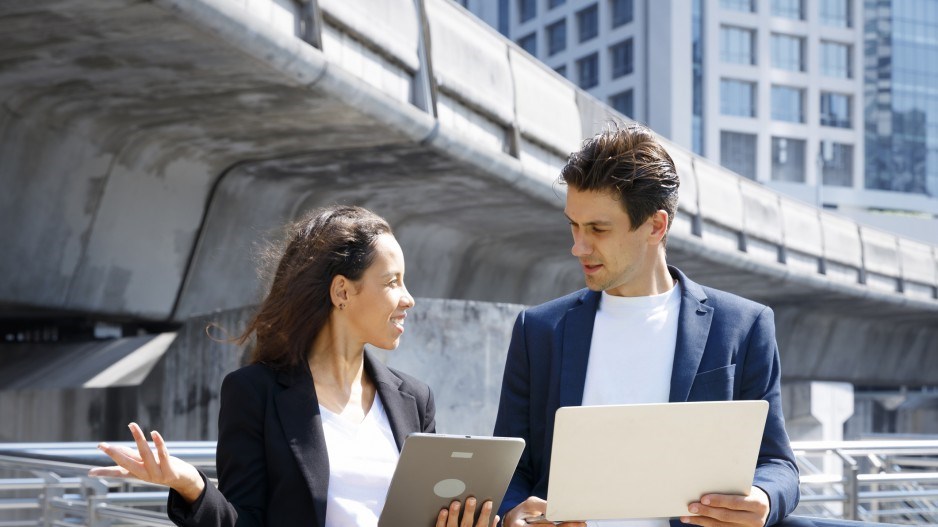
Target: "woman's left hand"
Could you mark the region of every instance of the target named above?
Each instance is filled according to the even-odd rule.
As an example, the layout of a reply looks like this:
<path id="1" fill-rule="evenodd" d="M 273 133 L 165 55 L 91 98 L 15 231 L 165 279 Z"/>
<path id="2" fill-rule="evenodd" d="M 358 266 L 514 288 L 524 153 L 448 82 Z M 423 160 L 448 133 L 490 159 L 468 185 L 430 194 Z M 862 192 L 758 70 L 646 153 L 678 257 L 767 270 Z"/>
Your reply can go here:
<path id="1" fill-rule="evenodd" d="M 465 501 L 465 506 L 463 507 L 461 502 L 457 500 L 451 502 L 450 507 L 442 509 L 438 515 L 435 527 L 496 527 L 500 519 L 496 513 L 493 518 L 489 519 L 493 514 L 493 504 L 491 500 L 484 501 L 477 521 L 474 526 L 472 522 L 474 517 L 477 504 L 476 499 L 472 497 L 468 497 Z M 460 512 L 460 508 L 464 508 L 462 521 L 459 521 Z"/>

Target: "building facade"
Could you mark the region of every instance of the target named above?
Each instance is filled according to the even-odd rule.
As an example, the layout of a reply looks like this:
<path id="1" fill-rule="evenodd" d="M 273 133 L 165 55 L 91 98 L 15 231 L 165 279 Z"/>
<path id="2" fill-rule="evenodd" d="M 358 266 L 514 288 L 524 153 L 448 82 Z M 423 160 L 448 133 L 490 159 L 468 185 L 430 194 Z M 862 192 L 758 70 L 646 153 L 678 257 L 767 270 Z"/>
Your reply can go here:
<path id="1" fill-rule="evenodd" d="M 457 0 L 563 76 L 622 113 L 647 124 L 670 139 L 749 178 L 819 206 L 834 208 L 857 220 L 931 242 L 938 239 L 938 0 Z"/>

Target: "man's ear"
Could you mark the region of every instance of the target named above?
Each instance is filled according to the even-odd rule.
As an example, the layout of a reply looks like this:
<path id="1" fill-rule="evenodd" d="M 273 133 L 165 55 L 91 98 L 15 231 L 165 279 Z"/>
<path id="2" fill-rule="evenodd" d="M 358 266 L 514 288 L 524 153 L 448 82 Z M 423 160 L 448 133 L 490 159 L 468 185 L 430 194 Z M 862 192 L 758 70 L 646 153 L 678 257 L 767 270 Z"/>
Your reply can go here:
<path id="1" fill-rule="evenodd" d="M 668 230 L 669 218 L 668 212 L 662 209 L 653 213 L 650 219 L 652 226 L 649 242 L 655 244 L 660 244 L 667 234 Z"/>
<path id="2" fill-rule="evenodd" d="M 348 301 L 350 296 L 351 281 L 343 275 L 336 275 L 333 279 L 330 286 L 330 296 L 333 306 L 343 309 Z"/>

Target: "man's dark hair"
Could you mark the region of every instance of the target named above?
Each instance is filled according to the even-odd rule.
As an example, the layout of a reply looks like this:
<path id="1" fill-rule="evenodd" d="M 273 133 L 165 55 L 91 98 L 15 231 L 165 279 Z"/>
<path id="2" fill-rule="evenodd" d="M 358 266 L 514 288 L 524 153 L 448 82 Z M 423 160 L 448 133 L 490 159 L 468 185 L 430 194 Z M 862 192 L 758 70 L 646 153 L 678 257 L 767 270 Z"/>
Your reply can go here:
<path id="1" fill-rule="evenodd" d="M 636 123 L 622 124 L 612 124 L 601 133 L 584 141 L 582 148 L 571 154 L 566 164 L 561 171 L 560 180 L 577 191 L 609 192 L 619 199 L 630 220 L 633 231 L 640 226 L 659 209 L 668 212 L 668 230 L 677 210 L 679 180 L 673 161 L 663 146 L 648 127 Z"/>

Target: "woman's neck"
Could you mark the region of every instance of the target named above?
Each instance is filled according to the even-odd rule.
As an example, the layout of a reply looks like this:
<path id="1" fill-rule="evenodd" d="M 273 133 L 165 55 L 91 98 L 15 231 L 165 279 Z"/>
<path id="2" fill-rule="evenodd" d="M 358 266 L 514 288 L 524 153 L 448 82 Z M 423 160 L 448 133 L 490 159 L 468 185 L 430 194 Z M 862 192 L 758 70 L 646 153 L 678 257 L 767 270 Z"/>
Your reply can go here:
<path id="1" fill-rule="evenodd" d="M 335 413 L 344 415 L 353 420 L 360 421 L 367 413 L 373 402 L 375 390 L 373 384 L 366 374 L 364 367 L 364 344 L 351 339 L 330 320 L 319 333 L 315 339 L 308 360 L 310 371 L 313 377 L 319 403 Z"/>

